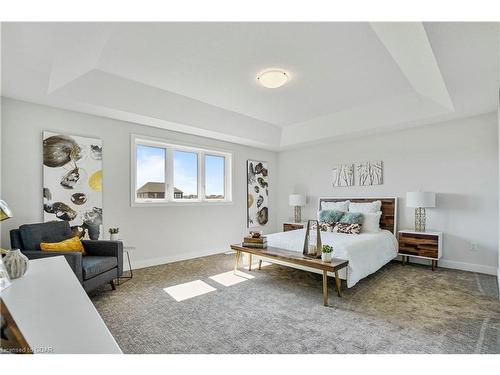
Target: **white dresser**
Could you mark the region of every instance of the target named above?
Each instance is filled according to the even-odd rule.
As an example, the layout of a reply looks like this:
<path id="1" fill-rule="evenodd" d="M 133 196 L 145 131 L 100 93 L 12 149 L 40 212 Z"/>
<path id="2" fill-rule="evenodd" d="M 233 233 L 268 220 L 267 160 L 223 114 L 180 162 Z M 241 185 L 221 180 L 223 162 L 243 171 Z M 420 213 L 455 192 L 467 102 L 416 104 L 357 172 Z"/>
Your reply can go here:
<path id="1" fill-rule="evenodd" d="M 28 272 L 21 278 L 13 281 L 9 287 L 1 292 L 1 298 L 8 309 L 19 329 L 34 353 L 69 353 L 80 354 L 92 353 L 121 354 L 121 350 L 63 256 L 47 258 L 30 261 Z"/>

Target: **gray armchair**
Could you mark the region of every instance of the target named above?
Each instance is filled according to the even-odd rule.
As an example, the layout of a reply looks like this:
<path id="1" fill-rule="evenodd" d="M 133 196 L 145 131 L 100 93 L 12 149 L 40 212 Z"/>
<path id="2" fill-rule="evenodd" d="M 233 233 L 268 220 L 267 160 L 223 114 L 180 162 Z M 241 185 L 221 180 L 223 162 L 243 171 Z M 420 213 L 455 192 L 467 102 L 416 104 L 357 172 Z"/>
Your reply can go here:
<path id="1" fill-rule="evenodd" d="M 74 236 L 67 221 L 56 221 L 52 222 L 22 225 L 18 229 L 10 230 L 11 247 L 20 249 L 22 253 L 30 259 L 36 259 L 63 255 L 72 269 L 85 290 L 88 292 L 103 284 L 109 283 L 114 291 L 115 288 L 114 279 L 121 276 L 123 272 L 123 244 L 119 241 L 81 240 L 87 254 L 85 257 L 79 252 L 63 252 L 41 251 L 40 246 L 40 242 L 59 242 Z"/>

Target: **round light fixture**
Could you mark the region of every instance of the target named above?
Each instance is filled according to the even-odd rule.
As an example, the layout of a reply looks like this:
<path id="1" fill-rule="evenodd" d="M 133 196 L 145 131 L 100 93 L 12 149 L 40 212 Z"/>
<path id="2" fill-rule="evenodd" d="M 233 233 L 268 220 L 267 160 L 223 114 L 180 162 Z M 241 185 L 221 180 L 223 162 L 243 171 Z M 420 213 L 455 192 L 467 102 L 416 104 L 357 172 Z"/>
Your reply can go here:
<path id="1" fill-rule="evenodd" d="M 289 78 L 286 72 L 278 69 L 270 69 L 272 70 L 267 70 L 258 75 L 257 79 L 261 85 L 267 88 L 277 88 L 283 86 L 287 82 Z"/>

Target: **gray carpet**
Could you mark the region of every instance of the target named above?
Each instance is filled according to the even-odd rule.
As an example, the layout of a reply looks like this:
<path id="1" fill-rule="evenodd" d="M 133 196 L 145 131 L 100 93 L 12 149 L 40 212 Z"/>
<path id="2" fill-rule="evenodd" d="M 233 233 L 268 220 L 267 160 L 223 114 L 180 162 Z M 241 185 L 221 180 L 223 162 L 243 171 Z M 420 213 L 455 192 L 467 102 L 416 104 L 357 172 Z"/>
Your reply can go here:
<path id="1" fill-rule="evenodd" d="M 415 265 L 403 266 L 398 263 L 390 263 L 374 274 L 364 279 L 351 289 L 343 288 L 342 299 L 335 296 L 331 279 L 330 307 L 322 307 L 321 276 L 273 264 L 251 272 L 255 278 L 226 288 L 208 277 L 232 269 L 234 256 L 222 254 L 148 268 L 135 271 L 133 279 L 119 286 L 113 293 L 108 286 L 94 291 L 90 297 L 124 353 L 500 353 L 500 304 L 495 276 L 439 268 L 433 273 L 429 267 Z M 165 292 L 163 288 L 200 279 L 214 287 L 216 291 L 178 302 Z"/>

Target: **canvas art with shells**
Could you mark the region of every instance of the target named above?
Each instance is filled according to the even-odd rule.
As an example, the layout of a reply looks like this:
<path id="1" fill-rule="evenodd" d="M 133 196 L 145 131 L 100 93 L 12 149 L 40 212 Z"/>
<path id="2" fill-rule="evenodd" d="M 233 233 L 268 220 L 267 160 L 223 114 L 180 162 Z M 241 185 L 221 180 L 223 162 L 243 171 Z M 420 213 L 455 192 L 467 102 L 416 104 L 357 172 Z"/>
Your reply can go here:
<path id="1" fill-rule="evenodd" d="M 249 228 L 254 227 L 263 226 L 267 224 L 269 215 L 268 202 L 269 191 L 268 174 L 268 163 L 259 161 L 249 160 L 247 162 L 247 181 L 248 185 L 247 196 L 247 223 Z"/>
<path id="2" fill-rule="evenodd" d="M 44 222 L 59 220 L 68 221 L 74 233 L 81 238 L 99 239 L 101 235 L 102 215 L 102 143 L 101 139 L 76 136 L 65 135 L 44 131 L 43 136 L 43 198 Z"/>

